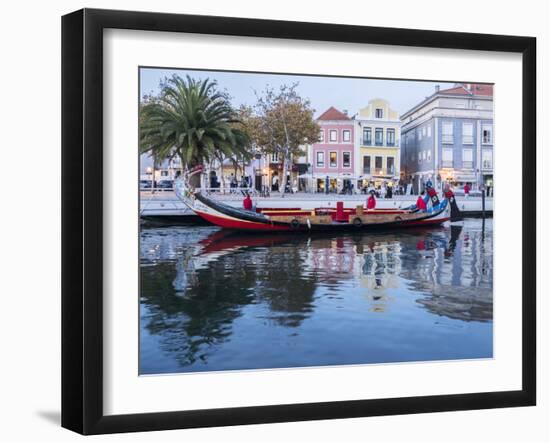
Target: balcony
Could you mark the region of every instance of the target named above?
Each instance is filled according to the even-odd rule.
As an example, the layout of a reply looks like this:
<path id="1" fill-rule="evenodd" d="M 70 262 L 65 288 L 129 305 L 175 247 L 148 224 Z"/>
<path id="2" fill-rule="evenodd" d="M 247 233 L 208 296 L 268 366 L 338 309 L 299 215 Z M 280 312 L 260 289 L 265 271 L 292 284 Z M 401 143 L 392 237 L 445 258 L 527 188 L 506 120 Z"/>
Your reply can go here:
<path id="1" fill-rule="evenodd" d="M 398 146 L 398 142 L 386 142 L 384 145 L 384 142 L 375 142 L 373 145 L 372 140 L 367 140 L 363 139 L 362 142 L 362 146 L 373 147 L 371 146 L 382 147 L 384 146 L 389 147 L 396 147 Z"/>
<path id="2" fill-rule="evenodd" d="M 443 144 L 454 144 L 454 139 L 453 135 L 443 134 L 441 140 Z"/>
<path id="3" fill-rule="evenodd" d="M 473 167 L 473 161 L 463 161 L 462 163 L 462 167 L 465 169 L 472 169 Z"/>
<path id="4" fill-rule="evenodd" d="M 453 166 L 453 161 L 451 160 L 443 160 L 441 163 L 441 167 L 444 168 L 452 168 Z"/>
<path id="5" fill-rule="evenodd" d="M 363 167 L 363 174 L 371 174 L 371 168 L 369 167 Z"/>

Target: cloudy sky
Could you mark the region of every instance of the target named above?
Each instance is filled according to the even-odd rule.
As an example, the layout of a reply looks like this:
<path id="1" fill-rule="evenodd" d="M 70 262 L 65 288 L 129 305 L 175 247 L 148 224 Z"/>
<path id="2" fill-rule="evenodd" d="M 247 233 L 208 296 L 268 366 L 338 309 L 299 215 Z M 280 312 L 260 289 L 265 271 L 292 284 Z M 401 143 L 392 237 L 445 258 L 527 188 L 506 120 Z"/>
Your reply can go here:
<path id="1" fill-rule="evenodd" d="M 386 80 L 363 78 L 347 78 L 293 75 L 246 73 L 190 70 L 143 68 L 140 71 L 140 96 L 159 93 L 159 81 L 174 74 L 201 79 L 208 78 L 217 82 L 221 90 L 226 90 L 232 98 L 233 105 L 237 107 L 243 104 L 252 105 L 256 102 L 255 91 L 261 92 L 268 85 L 277 89 L 280 85 L 298 83 L 298 90 L 301 96 L 309 98 L 317 116 L 332 106 L 342 111 L 347 109 L 350 116 L 354 115 L 373 98 L 383 98 L 391 102 L 391 107 L 401 115 L 428 96 L 433 93 L 437 84 L 443 89 L 453 85 L 449 83 L 438 83 L 423 81 Z"/>

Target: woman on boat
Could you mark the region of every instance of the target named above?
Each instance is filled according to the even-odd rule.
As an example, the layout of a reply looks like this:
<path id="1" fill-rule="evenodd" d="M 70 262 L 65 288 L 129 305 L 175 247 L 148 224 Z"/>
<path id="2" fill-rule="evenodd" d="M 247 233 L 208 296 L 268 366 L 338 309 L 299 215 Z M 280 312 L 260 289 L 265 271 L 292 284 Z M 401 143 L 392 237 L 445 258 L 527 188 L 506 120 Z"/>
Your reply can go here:
<path id="1" fill-rule="evenodd" d="M 375 191 L 374 190 L 370 190 L 370 195 L 367 201 L 367 210 L 371 210 L 375 209 L 376 205 Z"/>
<path id="2" fill-rule="evenodd" d="M 252 211 L 253 204 L 249 193 L 247 191 L 246 196 L 243 201 L 243 206 L 245 210 Z"/>
<path id="3" fill-rule="evenodd" d="M 420 195 L 419 195 L 416 203 L 416 207 L 420 210 L 425 211 L 427 208 L 426 202 L 424 198 L 425 194 L 425 191 L 422 191 Z"/>

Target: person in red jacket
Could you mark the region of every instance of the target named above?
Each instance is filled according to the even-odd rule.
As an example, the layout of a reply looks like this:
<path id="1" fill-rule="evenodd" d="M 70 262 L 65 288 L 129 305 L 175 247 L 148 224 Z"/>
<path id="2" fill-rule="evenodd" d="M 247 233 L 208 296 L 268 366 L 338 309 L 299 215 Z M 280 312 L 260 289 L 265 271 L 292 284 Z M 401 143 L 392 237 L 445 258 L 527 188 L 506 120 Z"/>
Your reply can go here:
<path id="1" fill-rule="evenodd" d="M 247 210 L 252 211 L 253 203 L 252 205 L 252 200 L 250 197 L 249 193 L 247 191 L 245 199 L 243 201 L 243 206 L 245 210 Z"/>
<path id="2" fill-rule="evenodd" d="M 449 184 L 446 184 L 444 188 L 444 196 L 449 200 L 450 200 L 455 197 L 455 195 Z"/>
<path id="3" fill-rule="evenodd" d="M 430 200 L 432 203 L 432 207 L 433 207 L 437 206 L 440 202 L 437 193 L 436 189 L 432 187 L 430 182 L 430 185 L 426 185 L 426 191 Z"/>
<path id="4" fill-rule="evenodd" d="M 444 189 L 444 195 L 445 197 L 449 202 L 451 210 L 451 222 L 456 221 L 462 220 L 462 216 L 456 202 L 455 194 L 449 184 L 446 184 L 445 188 Z"/>
<path id="5" fill-rule="evenodd" d="M 419 210 L 425 211 L 428 208 L 424 199 L 425 191 L 422 191 L 417 200 L 416 205 Z"/>
<path id="6" fill-rule="evenodd" d="M 471 189 L 469 183 L 466 183 L 463 188 L 465 197 L 468 197 Z"/>
<path id="7" fill-rule="evenodd" d="M 375 209 L 376 205 L 376 201 L 375 194 L 374 190 L 370 190 L 370 195 L 367 201 L 367 208 L 368 210 L 372 210 Z"/>

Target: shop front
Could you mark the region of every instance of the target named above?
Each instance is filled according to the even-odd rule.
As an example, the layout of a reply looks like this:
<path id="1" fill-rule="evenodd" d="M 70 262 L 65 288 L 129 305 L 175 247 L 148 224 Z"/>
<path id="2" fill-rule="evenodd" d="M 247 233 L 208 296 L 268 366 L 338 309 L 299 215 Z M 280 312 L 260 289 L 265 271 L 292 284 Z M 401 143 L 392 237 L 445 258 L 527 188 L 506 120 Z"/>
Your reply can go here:
<path id="1" fill-rule="evenodd" d="M 333 175 L 316 175 L 313 177 L 314 185 L 314 192 L 323 193 L 341 193 L 343 194 L 356 192 L 355 184 L 357 179 L 350 174 L 340 174 L 335 176 Z"/>
<path id="2" fill-rule="evenodd" d="M 494 193 L 494 183 L 493 174 L 487 174 L 483 175 L 483 181 L 485 188 L 487 197 L 492 197 Z"/>

